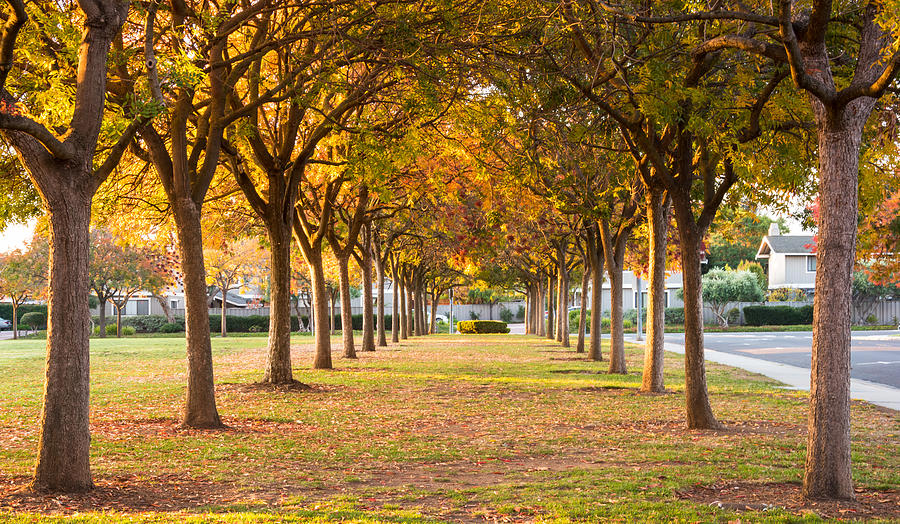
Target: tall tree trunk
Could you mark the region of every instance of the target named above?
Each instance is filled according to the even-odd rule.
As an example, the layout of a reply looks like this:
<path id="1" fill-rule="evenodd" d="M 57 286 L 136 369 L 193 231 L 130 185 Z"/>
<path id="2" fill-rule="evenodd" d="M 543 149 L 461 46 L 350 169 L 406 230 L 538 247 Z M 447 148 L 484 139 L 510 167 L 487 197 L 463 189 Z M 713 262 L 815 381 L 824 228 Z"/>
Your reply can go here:
<path id="1" fill-rule="evenodd" d="M 106 325 L 107 321 L 106 316 L 106 308 L 107 300 L 103 299 L 100 303 L 99 318 L 99 335 L 102 339 L 106 337 Z M 16 316 L 14 313 L 14 338 L 17 338 L 17 327 Z"/>
<path id="2" fill-rule="evenodd" d="M 648 289 L 649 293 L 649 301 L 647 313 L 647 328 L 641 391 L 646 392 L 661 392 L 665 391 L 663 367 L 664 360 L 666 251 L 667 243 L 669 202 L 663 190 L 654 188 L 647 188 L 645 193 L 647 218 L 650 232 L 649 277 Z"/>
<path id="3" fill-rule="evenodd" d="M 280 220 L 268 220 L 267 229 L 270 246 L 270 312 L 267 354 L 262 382 L 272 384 L 288 384 L 293 383 L 291 354 L 291 254 L 292 226 Z M 300 319 L 298 311 L 298 323 Z"/>
<path id="4" fill-rule="evenodd" d="M 524 318 L 525 328 L 525 334 L 531 334 L 531 313 L 533 306 L 533 291 L 530 284 L 526 284 L 525 301 L 525 314 Z"/>
<path id="5" fill-rule="evenodd" d="M 227 336 L 227 307 L 226 294 L 223 290 L 221 305 L 220 326 L 220 336 L 224 338 Z"/>
<path id="6" fill-rule="evenodd" d="M 826 498 L 849 499 L 854 497 L 851 470 L 850 401 L 850 335 L 852 270 L 855 258 L 857 215 L 858 162 L 863 128 L 874 103 L 871 99 L 857 99 L 839 111 L 826 111 L 817 101 L 813 104 L 818 126 L 819 176 L 819 219 L 817 240 L 817 266 L 815 286 L 810 395 L 807 446 L 803 491 L 808 498 Z"/>
<path id="7" fill-rule="evenodd" d="M 423 284 L 420 279 L 417 289 L 417 293 L 418 295 L 417 300 L 418 312 L 417 310 L 419 321 L 420 335 L 427 335 L 426 306 L 426 299 L 427 295 Z"/>
<path id="8" fill-rule="evenodd" d="M 37 490 L 72 492 L 90 490 L 93 486 L 90 470 L 89 387 L 89 339 L 90 325 L 88 268 L 89 264 L 89 229 L 92 192 L 80 187 L 61 187 L 59 192 L 42 191 L 50 222 L 49 302 L 44 394 L 38 443 L 38 457 L 32 487 Z M 66 170 L 72 166 L 59 165 L 59 169 Z"/>
<path id="9" fill-rule="evenodd" d="M 400 308 L 402 292 L 401 287 L 396 268 L 394 263 L 392 262 L 391 266 L 392 282 L 392 306 L 391 339 L 392 343 L 398 343 L 400 339 L 400 328 L 402 323 L 401 319 Z"/>
<path id="10" fill-rule="evenodd" d="M 343 357 L 353 359 L 357 358 L 353 334 L 352 314 L 350 290 L 349 271 L 349 256 L 338 259 L 340 279 L 339 283 L 341 302 L 341 326 L 343 349 Z"/>
<path id="11" fill-rule="evenodd" d="M 613 265 L 609 260 L 606 261 L 607 271 L 610 281 L 611 293 L 610 338 L 610 354 L 609 373 L 627 374 L 624 345 L 623 278 L 622 266 L 623 262 L 623 253 L 619 252 Z"/>
<path id="12" fill-rule="evenodd" d="M 555 332 L 554 328 L 556 321 L 554 303 L 555 287 L 555 280 L 554 275 L 550 273 L 547 284 L 548 288 L 546 297 L 547 305 L 546 332 L 546 337 L 551 340 L 553 340 L 555 336 Z"/>
<path id="13" fill-rule="evenodd" d="M 560 249 L 557 284 L 558 291 L 557 308 L 557 317 L 558 321 L 557 330 L 557 340 L 561 343 L 562 347 L 570 347 L 569 325 L 568 318 L 568 297 L 569 279 L 565 261 L 565 252 Z"/>
<path id="14" fill-rule="evenodd" d="M 438 299 L 439 291 L 435 289 L 431 294 L 431 313 L 429 329 L 429 334 L 437 334 L 437 321 L 436 317 L 439 298 Z"/>
<path id="15" fill-rule="evenodd" d="M 333 292 L 329 292 L 331 308 L 330 311 L 330 335 L 336 335 L 336 313 L 335 313 L 337 298 Z"/>
<path id="16" fill-rule="evenodd" d="M 546 304 L 546 290 L 544 289 L 543 282 L 539 280 L 538 285 L 538 301 L 535 312 L 535 321 L 536 335 L 540 337 L 546 336 L 546 325 L 543 316 L 548 304 Z"/>
<path id="17" fill-rule="evenodd" d="M 602 322 L 603 310 L 602 296 L 604 276 L 604 259 L 601 251 L 602 247 L 594 229 L 588 233 L 586 248 L 591 266 L 592 281 L 591 302 L 591 321 L 588 357 L 595 361 L 602 361 Z"/>
<path id="18" fill-rule="evenodd" d="M 361 350 L 365 352 L 375 351 L 374 321 L 372 283 L 372 259 L 370 245 L 365 245 L 362 250 L 361 265 L 363 285 L 362 295 L 363 305 L 362 337 Z M 364 238 L 368 238 L 367 234 Z M 368 244 L 367 240 L 364 244 Z"/>
<path id="19" fill-rule="evenodd" d="M 182 416 L 182 424 L 189 427 L 204 428 L 217 428 L 223 426 L 216 407 L 212 356 L 205 270 L 202 246 L 202 233 L 199 207 L 189 198 L 177 199 L 173 208 L 182 266 L 186 312 L 185 321 L 188 361 L 188 380 L 184 410 Z"/>
<path id="20" fill-rule="evenodd" d="M 407 331 L 410 336 L 416 336 L 418 333 L 416 329 L 416 315 L 415 292 L 414 282 L 410 278 L 405 287 L 407 298 L 407 320 L 408 322 Z"/>
<path id="21" fill-rule="evenodd" d="M 590 280 L 590 264 L 586 256 L 583 261 L 583 274 L 581 284 L 580 309 L 578 331 L 578 338 L 576 348 L 576 353 L 585 353 L 585 341 L 586 321 L 588 302 L 587 297 Z"/>
<path id="22" fill-rule="evenodd" d="M 381 257 L 381 253 L 377 253 L 374 258 L 377 284 L 377 347 L 387 347 L 387 343 L 385 323 L 385 274 L 383 261 Z"/>
<path id="23" fill-rule="evenodd" d="M 122 338 L 122 322 L 121 324 L 122 316 L 122 308 L 126 306 L 123 302 L 121 305 L 117 304 L 116 311 L 116 334 L 117 338 Z"/>
<path id="24" fill-rule="evenodd" d="M 329 294 L 327 290 L 322 257 L 321 252 L 317 251 L 304 254 L 310 273 L 313 308 L 315 341 L 315 355 L 313 369 L 332 369 L 331 342 L 331 327 L 328 322 L 329 314 Z"/>
<path id="25" fill-rule="evenodd" d="M 398 289 L 400 296 L 400 312 L 399 316 L 400 330 L 400 338 L 404 340 L 408 339 L 409 333 L 409 323 L 408 314 L 409 310 L 407 306 L 408 292 L 405 279 L 401 279 Z"/>
<path id="26" fill-rule="evenodd" d="M 693 219 L 677 215 L 683 275 L 683 288 L 685 343 L 686 404 L 687 426 L 692 429 L 717 429 L 721 427 L 713 414 L 709 401 L 706 380 L 704 353 L 702 303 L 702 285 L 700 261 L 700 240 L 693 226 Z"/>

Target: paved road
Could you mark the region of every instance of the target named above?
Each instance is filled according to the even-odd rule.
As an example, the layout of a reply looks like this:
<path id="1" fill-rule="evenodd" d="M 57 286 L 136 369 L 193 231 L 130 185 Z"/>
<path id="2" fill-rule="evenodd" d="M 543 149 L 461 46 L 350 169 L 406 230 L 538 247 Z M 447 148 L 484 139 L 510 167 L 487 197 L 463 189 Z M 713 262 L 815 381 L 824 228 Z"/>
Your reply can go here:
<path id="1" fill-rule="evenodd" d="M 706 333 L 704 339 L 706 348 L 727 353 L 745 356 L 810 369 L 812 337 L 812 332 L 761 332 L 759 333 Z M 896 331 L 853 331 L 851 341 L 851 377 L 900 388 L 900 332 Z M 666 341 L 683 345 L 684 338 L 683 333 L 666 333 Z M 524 333 L 524 324 L 510 324 L 511 333 Z"/>
<path id="2" fill-rule="evenodd" d="M 812 332 L 767 332 L 765 333 L 706 333 L 704 337 L 705 347 L 713 350 L 781 363 L 809 369 L 811 365 Z M 854 331 L 851 337 L 851 377 L 888 385 L 900 388 L 900 334 L 896 331 Z M 683 333 L 666 333 L 666 340 L 683 345 Z"/>

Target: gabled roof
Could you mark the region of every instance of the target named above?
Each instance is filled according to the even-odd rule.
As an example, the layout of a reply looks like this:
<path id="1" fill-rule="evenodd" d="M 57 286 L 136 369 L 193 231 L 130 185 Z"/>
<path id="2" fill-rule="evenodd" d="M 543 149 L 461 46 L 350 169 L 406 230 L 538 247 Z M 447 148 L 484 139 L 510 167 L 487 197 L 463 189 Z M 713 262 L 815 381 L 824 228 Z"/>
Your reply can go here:
<path id="1" fill-rule="evenodd" d="M 229 291 L 226 295 L 226 302 L 238 306 L 246 306 L 250 301 L 249 299 L 233 293 Z M 221 300 L 221 291 L 217 291 L 213 298 L 216 299 Z"/>
<path id="2" fill-rule="evenodd" d="M 815 253 L 814 249 L 815 243 L 814 236 L 808 235 L 780 235 L 776 236 L 764 236 L 756 256 L 757 259 L 762 259 L 769 258 L 770 254 L 774 253 L 790 255 L 809 255 Z"/>

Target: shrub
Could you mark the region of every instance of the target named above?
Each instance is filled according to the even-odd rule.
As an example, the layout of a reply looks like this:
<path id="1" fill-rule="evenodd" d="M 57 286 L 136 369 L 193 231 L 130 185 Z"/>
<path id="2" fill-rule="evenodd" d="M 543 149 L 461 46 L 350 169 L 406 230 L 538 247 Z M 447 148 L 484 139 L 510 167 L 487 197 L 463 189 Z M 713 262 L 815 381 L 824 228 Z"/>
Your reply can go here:
<path id="1" fill-rule="evenodd" d="M 32 311 L 24 314 L 20 317 L 19 324 L 22 326 L 26 326 L 32 330 L 46 329 L 46 317 L 44 313 L 36 311 Z"/>
<path id="2" fill-rule="evenodd" d="M 670 308 L 665 308 L 665 325 L 684 325 L 684 307 L 672 307 Z"/>
<path id="3" fill-rule="evenodd" d="M 466 334 L 505 333 L 510 333 L 506 323 L 502 321 L 491 321 L 471 320 L 469 321 L 461 321 L 457 323 L 457 329 L 459 333 Z"/>
<path id="4" fill-rule="evenodd" d="M 783 288 L 771 289 L 767 294 L 766 300 L 770 302 L 783 302 L 804 301 L 808 300 L 806 292 L 800 289 L 792 288 Z"/>
<path id="5" fill-rule="evenodd" d="M 520 322 L 524 321 L 525 317 L 526 310 L 525 306 L 521 305 L 519 305 L 515 317 L 518 322 Z"/>
<path id="6" fill-rule="evenodd" d="M 47 317 L 47 306 L 44 304 L 23 304 L 17 307 L 17 312 L 18 318 L 21 320 L 25 314 L 32 312 L 38 312 L 44 315 L 45 320 Z M 0 303 L 0 317 L 8 320 L 12 319 L 13 312 L 12 303 Z"/>
<path id="7" fill-rule="evenodd" d="M 812 324 L 812 313 L 813 309 L 812 305 L 807 305 L 802 307 L 780 306 L 746 306 L 743 311 L 746 324 L 754 326 L 771 325 L 787 325 Z"/>
<path id="8" fill-rule="evenodd" d="M 184 331 L 184 327 L 176 323 L 167 323 L 160 326 L 159 331 L 161 333 L 178 333 Z"/>
<path id="9" fill-rule="evenodd" d="M 114 322 L 110 324 L 106 325 L 106 334 L 109 336 L 113 336 L 117 335 L 117 328 Z M 133 335 L 137 332 L 134 327 L 128 326 L 123 325 L 122 330 L 123 336 Z M 96 326 L 93 331 L 94 336 L 99 334 L 99 326 Z"/>
<path id="10" fill-rule="evenodd" d="M 475 312 L 474 311 L 470 311 L 469 316 L 470 316 L 470 320 L 475 321 L 479 319 L 479 315 Z"/>
<path id="11" fill-rule="evenodd" d="M 580 311 L 577 310 L 569 312 L 569 329 L 570 333 L 577 333 L 580 319 Z M 585 312 L 585 323 L 586 321 L 585 330 L 586 334 L 590 332 L 591 313 L 590 309 Z"/>
<path id="12" fill-rule="evenodd" d="M 137 333 L 152 333 L 159 332 L 162 325 L 168 323 L 167 318 L 161 315 L 137 315 L 133 316 L 122 316 L 122 322 L 123 326 L 132 326 Z"/>
<path id="13" fill-rule="evenodd" d="M 727 312 L 726 317 L 728 324 L 731 325 L 737 324 L 740 318 L 740 308 L 734 307 Z"/>
<path id="14" fill-rule="evenodd" d="M 507 323 L 511 323 L 513 319 L 513 312 L 508 309 L 501 306 L 499 315 L 502 321 Z"/>
<path id="15" fill-rule="evenodd" d="M 878 319 L 875 314 L 870 314 L 866 317 L 865 322 L 868 324 L 873 325 L 877 324 L 878 320 Z"/>

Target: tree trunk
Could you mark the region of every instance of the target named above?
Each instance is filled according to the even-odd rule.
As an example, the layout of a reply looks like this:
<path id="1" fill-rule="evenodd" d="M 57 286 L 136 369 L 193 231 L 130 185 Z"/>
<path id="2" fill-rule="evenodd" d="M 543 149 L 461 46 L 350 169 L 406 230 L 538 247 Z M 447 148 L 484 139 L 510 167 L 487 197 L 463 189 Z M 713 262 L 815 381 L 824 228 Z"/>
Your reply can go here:
<path id="1" fill-rule="evenodd" d="M 408 318 L 408 310 L 407 303 L 408 293 L 406 287 L 405 281 L 401 280 L 398 289 L 400 296 L 400 311 L 399 315 L 400 333 L 400 339 L 407 340 L 409 335 L 408 330 L 409 323 Z"/>
<path id="2" fill-rule="evenodd" d="M 717 429 L 721 426 L 713 415 L 708 396 L 705 371 L 702 305 L 702 285 L 700 261 L 700 239 L 694 230 L 693 219 L 686 216 L 677 215 L 683 275 L 683 289 L 685 344 L 686 406 L 687 426 L 691 429 Z"/>
<path id="3" fill-rule="evenodd" d="M 543 281 L 538 281 L 538 303 L 536 304 L 536 308 L 534 312 L 534 316 L 536 332 L 535 334 L 540 337 L 546 336 L 546 325 L 543 316 L 547 306 L 546 301 L 546 291 L 543 286 Z"/>
<path id="4" fill-rule="evenodd" d="M 437 321 L 436 317 L 439 298 L 438 299 L 439 292 L 436 290 L 431 293 L 431 316 L 429 330 L 429 334 L 437 334 Z"/>
<path id="5" fill-rule="evenodd" d="M 624 292 L 623 287 L 623 251 L 615 255 L 615 262 L 606 261 L 607 271 L 610 281 L 611 293 L 610 338 L 610 350 L 609 373 L 623 374 L 627 373 L 627 369 L 625 357 L 623 299 Z"/>
<path id="6" fill-rule="evenodd" d="M 667 197 L 661 189 L 647 188 L 646 193 L 646 210 L 650 236 L 649 241 L 649 280 L 648 284 L 649 298 L 647 313 L 647 328 L 641 391 L 646 392 L 661 392 L 665 391 L 663 370 L 664 350 L 666 256 L 669 206 Z"/>
<path id="7" fill-rule="evenodd" d="M 418 333 L 416 329 L 416 315 L 415 292 L 414 283 L 410 279 L 405 288 L 407 299 L 407 322 L 408 320 L 407 333 L 411 336 L 416 336 Z"/>
<path id="8" fill-rule="evenodd" d="M 270 313 L 267 355 L 262 382 L 272 384 L 288 384 L 293 383 L 291 355 L 291 250 L 292 226 L 276 220 L 271 220 L 267 225 L 267 231 L 270 244 L 270 300 L 269 309 Z M 300 319 L 298 311 L 298 324 Z"/>
<path id="9" fill-rule="evenodd" d="M 99 316 L 99 335 L 102 339 L 106 337 L 106 325 L 107 321 L 106 316 L 106 308 L 107 300 L 103 299 L 100 303 Z M 14 328 L 15 330 L 15 323 Z"/>
<path id="10" fill-rule="evenodd" d="M 398 343 L 400 339 L 400 328 L 402 323 L 401 321 L 400 308 L 402 292 L 396 269 L 392 263 L 391 272 L 392 270 L 392 315 L 391 338 L 392 343 Z"/>
<path id="11" fill-rule="evenodd" d="M 335 294 L 331 291 L 329 291 L 330 303 L 330 335 L 336 335 L 336 322 L 335 320 L 336 316 L 335 312 L 337 299 Z"/>
<path id="12" fill-rule="evenodd" d="M 185 198 L 177 199 L 173 208 L 177 230 L 179 248 L 182 265 L 186 312 L 185 317 L 188 364 L 188 376 L 185 406 L 182 415 L 182 424 L 189 427 L 202 428 L 217 428 L 223 426 L 216 407 L 212 356 L 205 270 L 202 246 L 202 233 L 199 208 L 192 200 Z"/>
<path id="13" fill-rule="evenodd" d="M 565 255 L 564 251 L 560 250 L 559 255 L 559 260 L 557 284 L 558 291 L 557 306 L 557 340 L 561 343 L 562 347 L 569 348 L 570 344 L 568 316 L 568 293 L 569 281 L 567 269 L 565 263 Z"/>
<path id="14" fill-rule="evenodd" d="M 324 270 L 321 252 L 314 252 L 310 253 L 304 253 L 310 272 L 313 307 L 315 342 L 315 355 L 313 369 L 332 369 L 331 342 L 331 327 L 326 319 L 329 319 L 329 294 L 326 288 Z"/>
<path id="15" fill-rule="evenodd" d="M 554 304 L 555 286 L 555 282 L 554 275 L 551 273 L 548 277 L 548 288 L 546 297 L 547 305 L 546 332 L 546 337 L 551 340 L 555 339 L 554 328 L 556 321 Z"/>
<path id="16" fill-rule="evenodd" d="M 375 341 L 373 319 L 374 321 L 372 283 L 372 260 L 371 251 L 367 244 L 363 249 L 362 263 L 361 264 L 363 284 L 362 296 L 363 302 L 362 343 L 361 350 L 365 352 L 375 351 Z"/>
<path id="17" fill-rule="evenodd" d="M 602 289 L 604 278 L 604 259 L 601 251 L 602 246 L 594 230 L 589 230 L 586 247 L 591 268 L 592 280 L 591 303 L 591 323 L 588 355 L 591 360 L 602 361 L 602 305 Z"/>
<path id="18" fill-rule="evenodd" d="M 587 296 L 587 291 L 590 281 L 590 264 L 586 256 L 583 261 L 583 274 L 581 284 L 580 311 L 578 330 L 578 338 L 576 348 L 576 353 L 585 353 L 585 348 L 586 320 L 588 303 Z"/>
<path id="19" fill-rule="evenodd" d="M 385 278 L 384 265 L 381 257 L 381 253 L 377 253 L 374 258 L 377 284 L 377 347 L 387 347 L 387 343 L 385 323 Z"/>
<path id="20" fill-rule="evenodd" d="M 343 357 L 353 359 L 357 358 L 353 334 L 352 313 L 350 292 L 349 271 L 349 256 L 338 259 L 339 271 L 339 281 L 341 305 L 341 310 Z"/>
<path id="21" fill-rule="evenodd" d="M 122 338 L 122 326 L 121 322 L 122 316 L 122 308 L 125 307 L 125 303 L 121 304 L 122 305 L 116 304 L 116 334 L 117 338 Z"/>
<path id="22" fill-rule="evenodd" d="M 423 336 L 428 334 L 427 327 L 426 314 L 427 310 L 426 299 L 427 294 L 426 293 L 420 278 L 417 290 L 418 298 L 417 296 L 418 313 L 420 333 Z"/>
<path id="23" fill-rule="evenodd" d="M 31 488 L 36 490 L 73 492 L 89 490 L 93 487 L 90 470 L 89 385 L 89 339 L 90 325 L 88 268 L 90 255 L 89 232 L 92 192 L 80 187 L 64 187 L 54 194 L 42 191 L 50 222 L 50 246 L 48 322 L 44 396 L 41 414 L 41 428 L 38 440 L 38 458 Z M 76 179 L 85 177 L 72 177 L 71 185 L 76 186 Z M 59 165 L 64 172 L 72 166 Z M 61 175 L 59 180 L 68 180 Z"/>
<path id="24" fill-rule="evenodd" d="M 821 107 L 814 107 L 818 126 L 819 176 L 819 224 L 817 240 L 817 267 L 815 285 L 810 399 L 809 405 L 807 451 L 804 476 L 803 495 L 809 498 L 852 499 L 854 495 L 851 471 L 850 398 L 851 285 L 856 243 L 858 167 L 862 130 L 873 104 L 872 99 L 856 99 L 841 111 L 826 111 Z"/>
<path id="25" fill-rule="evenodd" d="M 224 338 L 227 336 L 227 311 L 226 294 L 223 290 L 222 297 L 221 305 L 220 326 L 220 336 Z"/>

